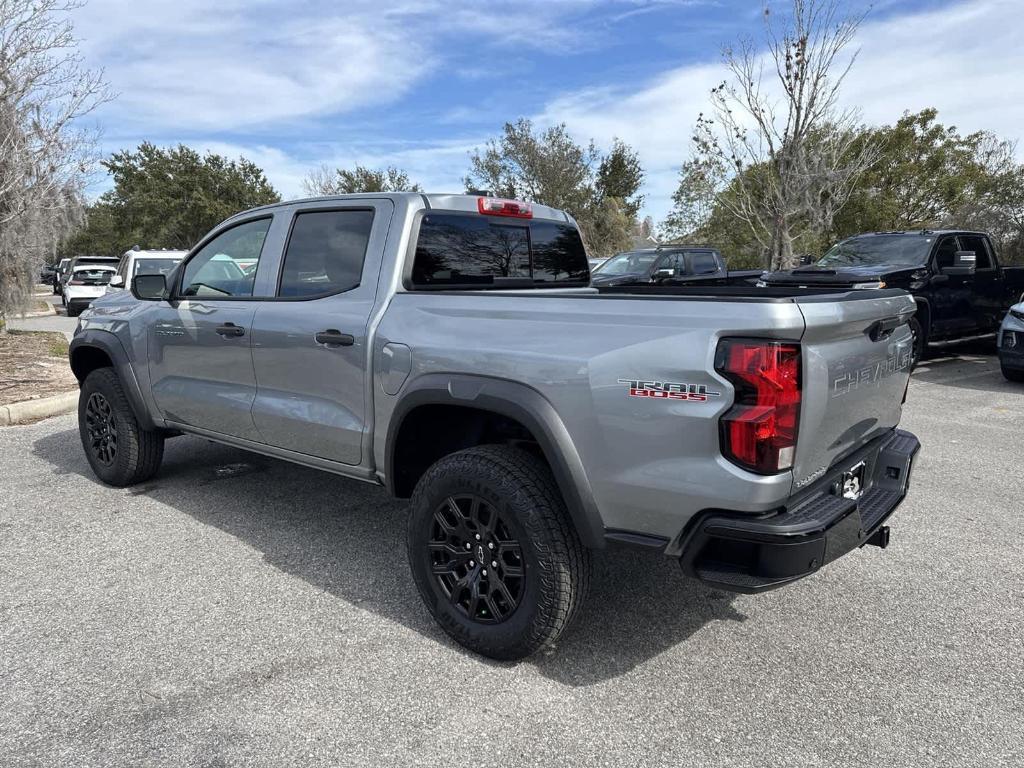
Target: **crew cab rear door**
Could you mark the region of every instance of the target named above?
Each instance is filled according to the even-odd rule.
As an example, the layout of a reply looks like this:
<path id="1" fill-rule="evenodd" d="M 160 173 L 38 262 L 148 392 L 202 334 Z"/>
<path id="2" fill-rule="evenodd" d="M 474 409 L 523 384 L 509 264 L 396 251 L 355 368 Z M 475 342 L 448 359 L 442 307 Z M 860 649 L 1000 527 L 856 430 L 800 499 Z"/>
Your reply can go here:
<path id="1" fill-rule="evenodd" d="M 381 261 L 394 206 L 389 199 L 369 198 L 296 205 L 291 209 L 292 223 L 279 268 L 276 296 L 259 304 L 253 323 L 253 366 L 258 387 L 251 414 L 263 442 L 269 445 L 350 465 L 360 465 L 368 407 L 368 323 L 376 298 Z"/>
<path id="2" fill-rule="evenodd" d="M 795 491 L 822 476 L 837 460 L 898 424 L 911 369 L 912 339 L 907 322 L 916 309 L 912 297 L 900 291 L 863 290 L 842 294 L 796 299 L 807 324 L 801 342 L 803 350 L 802 404 L 794 470 Z"/>

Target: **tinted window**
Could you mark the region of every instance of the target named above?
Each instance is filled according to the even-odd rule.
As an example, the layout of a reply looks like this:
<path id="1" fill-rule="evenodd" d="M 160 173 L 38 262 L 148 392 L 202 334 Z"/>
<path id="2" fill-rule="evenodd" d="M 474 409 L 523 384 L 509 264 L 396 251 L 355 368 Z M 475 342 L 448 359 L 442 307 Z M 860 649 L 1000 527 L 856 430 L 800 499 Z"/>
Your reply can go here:
<path id="1" fill-rule="evenodd" d="M 144 259 L 137 259 L 135 263 L 134 275 L 168 274 L 173 269 L 180 259 L 168 258 L 146 258 Z"/>
<path id="2" fill-rule="evenodd" d="M 936 266 L 940 269 L 946 267 L 953 267 L 955 260 L 955 254 L 958 249 L 955 237 L 946 237 L 941 240 L 936 251 Z"/>
<path id="3" fill-rule="evenodd" d="M 502 278 L 518 278 L 547 283 L 586 282 L 590 272 L 582 242 L 575 227 L 555 222 L 510 220 L 484 216 L 461 214 L 432 213 L 424 216 L 421 222 L 413 269 L 413 283 L 420 286 L 439 285 L 491 285 Z"/>
<path id="4" fill-rule="evenodd" d="M 227 297 L 252 297 L 255 271 L 271 220 L 267 218 L 241 224 L 221 233 L 208 243 L 188 261 L 184 269 L 181 296 Z"/>
<path id="5" fill-rule="evenodd" d="M 671 269 L 674 276 L 682 276 L 686 274 L 685 253 L 681 252 L 674 252 L 666 255 L 660 260 L 656 266 L 654 271 L 665 269 Z"/>
<path id="6" fill-rule="evenodd" d="M 530 224 L 530 234 L 533 262 L 533 277 L 535 281 L 567 282 L 587 281 L 589 277 L 589 264 L 579 232 L 573 227 L 553 222 L 537 221 Z"/>
<path id="7" fill-rule="evenodd" d="M 373 218 L 373 210 L 344 210 L 340 211 L 318 211 L 301 213 L 296 216 L 286 251 L 279 293 L 283 297 L 312 296 L 351 290 L 359 285 Z"/>
<path id="8" fill-rule="evenodd" d="M 984 238 L 977 236 L 962 235 L 959 237 L 961 250 L 974 252 L 976 256 L 976 269 L 987 269 L 992 268 L 992 263 Z"/>
<path id="9" fill-rule="evenodd" d="M 719 271 L 719 266 L 716 257 L 712 252 L 691 252 L 691 264 L 693 274 L 697 275 L 715 273 Z"/>
<path id="10" fill-rule="evenodd" d="M 117 273 L 114 270 L 101 268 L 85 268 L 73 270 L 72 279 L 88 285 L 105 285 L 109 283 L 112 276 Z"/>

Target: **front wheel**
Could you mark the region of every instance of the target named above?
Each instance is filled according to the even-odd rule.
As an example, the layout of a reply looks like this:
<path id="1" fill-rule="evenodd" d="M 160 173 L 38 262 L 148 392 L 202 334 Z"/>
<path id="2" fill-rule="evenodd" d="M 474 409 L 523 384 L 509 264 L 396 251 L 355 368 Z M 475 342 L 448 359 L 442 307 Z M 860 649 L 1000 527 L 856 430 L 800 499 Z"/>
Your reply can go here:
<path id="1" fill-rule="evenodd" d="M 110 485 L 124 487 L 145 481 L 157 472 L 162 461 L 165 436 L 160 432 L 143 429 L 138 422 L 116 373 L 110 368 L 100 368 L 89 373 L 81 387 L 78 412 L 80 438 L 89 464 L 99 479 Z"/>
<path id="2" fill-rule="evenodd" d="M 590 584 L 590 553 L 582 545 L 549 469 L 539 458 L 521 449 L 495 445 L 475 447 L 445 457 L 430 467 L 418 483 L 412 498 L 407 543 L 412 576 L 426 605 L 439 625 L 460 644 L 487 657 L 506 660 L 519 659 L 554 644 L 573 618 Z"/>

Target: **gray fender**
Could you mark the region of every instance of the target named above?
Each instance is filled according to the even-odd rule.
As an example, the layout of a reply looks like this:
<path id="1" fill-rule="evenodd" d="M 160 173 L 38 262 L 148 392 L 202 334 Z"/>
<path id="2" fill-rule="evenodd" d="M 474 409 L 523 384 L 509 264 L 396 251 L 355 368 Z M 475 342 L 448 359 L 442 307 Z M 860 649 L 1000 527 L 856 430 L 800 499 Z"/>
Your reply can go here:
<path id="1" fill-rule="evenodd" d="M 551 469 L 582 543 L 589 548 L 605 547 L 604 528 L 582 462 L 568 431 L 550 402 L 539 392 L 525 385 L 506 380 L 471 375 L 427 374 L 411 382 L 403 391 L 390 420 L 387 433 L 386 454 L 386 481 L 389 492 L 394 496 L 393 473 L 395 442 L 404 419 L 415 408 L 425 405 L 453 405 L 489 411 L 518 421 L 534 435 Z"/>
<path id="2" fill-rule="evenodd" d="M 86 329 L 78 333 L 70 343 L 69 356 L 72 369 L 81 384 L 85 376 L 76 365 L 76 352 L 80 359 L 83 348 L 101 349 L 110 359 L 123 387 L 138 423 L 143 429 L 154 430 L 156 426 L 149 412 L 127 353 L 120 339 L 114 334 L 108 331 L 99 329 Z"/>

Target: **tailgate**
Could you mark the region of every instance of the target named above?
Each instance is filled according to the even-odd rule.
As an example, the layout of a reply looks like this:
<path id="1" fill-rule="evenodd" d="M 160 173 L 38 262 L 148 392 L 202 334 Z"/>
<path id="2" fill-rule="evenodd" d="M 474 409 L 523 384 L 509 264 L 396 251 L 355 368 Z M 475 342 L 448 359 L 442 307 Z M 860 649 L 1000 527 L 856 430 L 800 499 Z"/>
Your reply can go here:
<path id="1" fill-rule="evenodd" d="M 898 425 L 911 366 L 912 338 L 907 322 L 915 310 L 915 302 L 903 292 L 863 290 L 840 295 L 796 299 L 807 324 L 802 340 L 804 369 L 799 434 L 794 465 L 794 490 L 798 490 L 822 476 L 836 461 L 874 437 Z"/>

